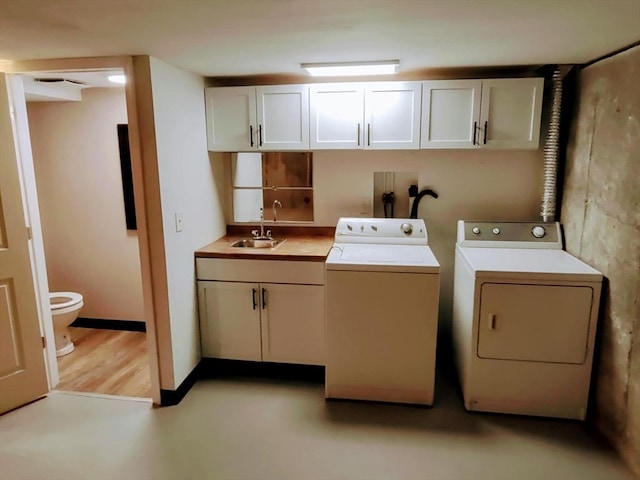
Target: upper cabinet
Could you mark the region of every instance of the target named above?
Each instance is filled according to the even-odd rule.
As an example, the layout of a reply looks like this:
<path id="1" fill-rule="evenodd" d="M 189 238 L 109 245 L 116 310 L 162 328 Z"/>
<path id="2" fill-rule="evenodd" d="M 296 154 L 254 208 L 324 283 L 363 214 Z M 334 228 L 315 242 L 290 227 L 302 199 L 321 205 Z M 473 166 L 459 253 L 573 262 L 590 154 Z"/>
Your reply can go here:
<path id="1" fill-rule="evenodd" d="M 479 147 L 517 149 L 538 149 L 544 78 L 515 78 L 511 79 L 436 81 L 423 81 L 421 144 L 421 148 L 475 148 Z"/>
<path id="2" fill-rule="evenodd" d="M 309 150 L 309 106 L 308 85 L 284 85 L 279 86 L 207 88 L 205 93 L 207 122 L 208 148 L 212 151 L 226 151 L 231 152 L 305 150 Z"/>
<path id="3" fill-rule="evenodd" d="M 528 148 L 537 149 L 539 142 L 544 80 L 543 78 L 523 78 L 521 79 L 506 79 L 486 80 L 482 82 L 482 96 L 479 128 L 482 129 L 482 139 L 478 136 L 478 143 L 482 142 L 483 146 L 499 148 L 524 149 Z"/>
<path id="4" fill-rule="evenodd" d="M 299 85 L 206 88 L 206 103 L 208 147 L 211 151 L 241 152 L 260 151 L 300 151 L 334 149 L 369 149 L 388 150 L 411 149 L 466 149 L 473 148 L 538 149 L 544 82 L 544 78 L 512 78 L 479 80 L 444 80 L 417 82 L 390 81 L 386 82 L 353 82 Z"/>
<path id="5" fill-rule="evenodd" d="M 375 82 L 373 83 L 351 83 L 315 84 L 310 87 L 310 146 L 311 150 L 326 149 L 419 149 L 421 82 Z"/>

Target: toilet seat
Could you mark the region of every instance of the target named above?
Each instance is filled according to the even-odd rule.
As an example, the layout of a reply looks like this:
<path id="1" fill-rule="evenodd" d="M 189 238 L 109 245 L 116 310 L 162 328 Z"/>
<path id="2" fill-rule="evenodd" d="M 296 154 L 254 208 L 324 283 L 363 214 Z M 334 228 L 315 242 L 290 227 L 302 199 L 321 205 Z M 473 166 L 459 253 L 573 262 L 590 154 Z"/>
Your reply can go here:
<path id="1" fill-rule="evenodd" d="M 49 294 L 50 302 L 52 313 L 58 313 L 60 314 L 69 312 L 77 309 L 82 306 L 83 302 L 83 298 L 81 294 L 74 292 L 53 292 Z M 67 299 L 69 301 L 56 303 L 51 301 L 57 299 Z"/>

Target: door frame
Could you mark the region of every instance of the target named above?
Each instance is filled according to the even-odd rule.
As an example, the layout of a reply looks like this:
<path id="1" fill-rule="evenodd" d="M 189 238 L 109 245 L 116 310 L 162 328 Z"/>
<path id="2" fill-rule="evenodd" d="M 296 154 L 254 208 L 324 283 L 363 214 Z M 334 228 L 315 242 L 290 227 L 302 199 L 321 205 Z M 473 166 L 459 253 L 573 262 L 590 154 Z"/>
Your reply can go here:
<path id="1" fill-rule="evenodd" d="M 160 252 L 164 257 L 164 245 L 162 229 L 162 223 L 156 221 L 156 217 L 161 215 L 161 207 L 159 193 L 159 178 L 152 173 L 158 169 L 144 167 L 141 146 L 140 121 L 138 117 L 138 100 L 136 96 L 137 87 L 134 72 L 134 59 L 130 56 L 114 56 L 110 57 L 96 57 L 38 60 L 17 61 L 3 67 L 7 73 L 16 75 L 33 72 L 56 71 L 109 70 L 122 69 L 127 79 L 125 91 L 136 213 L 138 220 L 137 228 L 143 293 L 144 314 L 151 382 L 151 392 L 153 403 L 157 405 L 161 403 L 160 390 L 161 386 L 160 351 L 156 311 L 160 309 L 168 309 L 166 286 L 166 269 L 152 268 L 152 253 L 155 258 Z M 34 242 L 36 265 L 33 266 L 37 291 L 49 291 L 45 265 L 37 260 L 44 261 L 44 246 L 41 242 Z M 50 389 L 57 383 L 57 361 L 49 359 L 52 348 L 47 348 L 47 367 L 49 371 Z M 32 219 L 30 212 L 30 225 L 35 221 L 39 222 L 39 215 Z M 46 333 L 44 318 L 40 317 L 41 327 Z M 48 298 L 46 298 L 46 308 L 39 306 L 41 310 L 48 311 Z M 47 338 L 48 344 L 53 345 L 53 338 Z M 52 369 L 56 372 L 52 379 L 51 374 Z M 32 163 L 33 159 L 30 155 L 28 160 Z M 170 375 L 174 372 L 163 372 Z M 168 317 L 168 313 L 160 318 Z"/>

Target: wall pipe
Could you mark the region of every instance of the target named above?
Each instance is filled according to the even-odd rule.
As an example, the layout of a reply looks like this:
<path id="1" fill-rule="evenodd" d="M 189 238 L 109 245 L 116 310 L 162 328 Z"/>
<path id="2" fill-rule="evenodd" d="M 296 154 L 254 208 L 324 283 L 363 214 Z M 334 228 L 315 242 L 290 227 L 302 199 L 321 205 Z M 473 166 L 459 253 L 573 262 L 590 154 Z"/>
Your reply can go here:
<path id="1" fill-rule="evenodd" d="M 559 158 L 560 125 L 561 121 L 561 109 L 563 89 L 563 76 L 559 66 L 553 71 L 552 84 L 552 100 L 551 117 L 544 150 L 543 191 L 541 209 L 541 215 L 544 222 L 548 222 L 555 221 L 556 211 L 557 182 Z"/>

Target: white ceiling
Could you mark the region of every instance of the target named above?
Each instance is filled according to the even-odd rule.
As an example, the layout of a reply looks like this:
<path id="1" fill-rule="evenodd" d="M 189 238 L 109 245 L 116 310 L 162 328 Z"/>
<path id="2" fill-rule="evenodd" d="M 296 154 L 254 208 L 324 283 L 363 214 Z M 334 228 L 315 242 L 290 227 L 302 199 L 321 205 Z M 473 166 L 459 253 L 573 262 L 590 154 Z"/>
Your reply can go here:
<path id="1" fill-rule="evenodd" d="M 81 0 L 0 0 L 0 58 L 14 60 L 135 54 L 147 54 L 188 70 L 211 77 L 269 74 L 301 74 L 300 63 L 313 62 L 399 59 L 401 72 L 433 68 L 569 64 L 585 63 L 640 40 L 640 0 Z"/>

